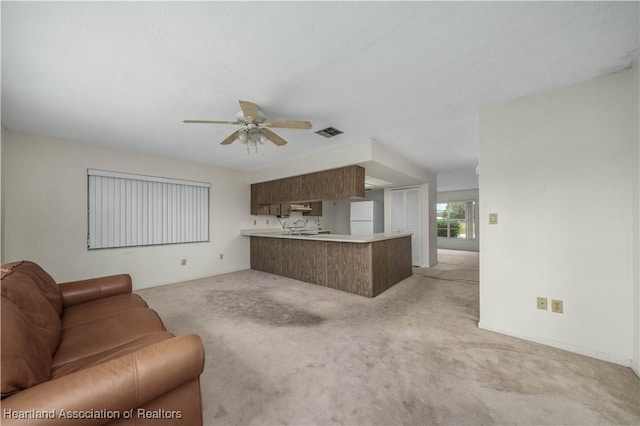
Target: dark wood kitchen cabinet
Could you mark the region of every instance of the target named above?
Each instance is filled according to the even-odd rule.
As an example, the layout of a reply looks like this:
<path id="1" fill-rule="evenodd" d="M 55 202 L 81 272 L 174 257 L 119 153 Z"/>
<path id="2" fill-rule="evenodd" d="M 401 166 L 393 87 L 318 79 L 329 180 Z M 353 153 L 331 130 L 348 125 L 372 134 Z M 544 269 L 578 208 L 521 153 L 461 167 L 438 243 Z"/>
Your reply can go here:
<path id="1" fill-rule="evenodd" d="M 357 166 L 350 166 L 341 168 L 317 172 L 301 176 L 300 188 L 301 195 L 307 197 L 304 199 L 310 201 L 321 200 L 335 200 L 353 198 L 364 198 L 364 168 Z"/>
<path id="2" fill-rule="evenodd" d="M 290 214 L 290 207 L 291 207 L 289 203 L 277 203 L 275 204 L 270 204 L 269 207 L 269 215 L 283 216 L 287 216 L 287 218 Z"/>
<path id="3" fill-rule="evenodd" d="M 302 201 L 300 188 L 301 176 L 295 176 L 291 177 L 278 180 L 281 189 L 279 195 L 282 199 L 279 201 L 284 202 L 289 202 Z"/>
<path id="4" fill-rule="evenodd" d="M 368 297 L 374 297 L 390 288 L 397 283 L 412 275 L 411 256 L 411 235 L 403 235 L 389 239 L 369 242 L 339 242 L 300 238 L 295 239 L 287 238 L 250 236 L 250 260 L 252 269 L 279 275 Z"/>
<path id="5" fill-rule="evenodd" d="M 282 239 L 256 238 L 251 237 L 250 246 L 250 260 L 252 268 L 265 272 L 281 275 L 282 273 Z"/>
<path id="6" fill-rule="evenodd" d="M 346 167 L 258 183 L 251 184 L 251 214 L 272 214 L 271 210 L 276 211 L 277 207 L 269 207 L 273 205 L 294 202 L 333 200 L 364 197 L 364 168 L 354 165 Z M 319 208 L 314 209 L 314 212 L 306 215 L 317 216 L 322 215 L 321 204 Z"/>
<path id="7" fill-rule="evenodd" d="M 259 200 L 263 199 L 264 195 L 260 192 L 263 191 L 263 184 L 251 184 L 251 210 L 250 214 L 255 215 L 270 215 L 270 205 L 265 203 L 260 203 Z"/>
<path id="8" fill-rule="evenodd" d="M 312 210 L 303 212 L 303 216 L 322 216 L 323 214 L 323 208 L 322 201 L 314 201 L 308 203 Z"/>
<path id="9" fill-rule="evenodd" d="M 258 204 L 273 204 L 278 203 L 282 201 L 279 193 L 280 191 L 278 181 L 269 181 L 257 184 L 258 187 Z"/>

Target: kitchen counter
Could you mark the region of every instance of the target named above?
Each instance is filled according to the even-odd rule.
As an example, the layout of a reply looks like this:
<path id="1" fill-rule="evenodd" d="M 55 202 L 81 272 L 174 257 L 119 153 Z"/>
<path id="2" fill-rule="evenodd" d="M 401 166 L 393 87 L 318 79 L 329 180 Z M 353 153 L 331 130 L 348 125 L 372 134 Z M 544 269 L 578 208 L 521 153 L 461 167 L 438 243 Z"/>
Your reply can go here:
<path id="1" fill-rule="evenodd" d="M 369 243 L 393 239 L 407 236 L 411 236 L 411 233 L 383 233 L 367 235 L 324 234 L 306 235 L 286 234 L 280 229 L 272 230 L 246 229 L 241 231 L 241 235 L 246 236 L 251 236 L 273 238 L 300 239 L 305 239 L 317 241 L 346 242 L 351 243 Z"/>
<path id="2" fill-rule="evenodd" d="M 411 234 L 340 235 L 336 234 L 298 235 L 283 234 L 282 230 L 276 229 L 260 230 L 241 230 L 241 234 L 251 239 L 250 252 L 251 269 L 288 277 L 368 297 L 374 297 L 412 274 L 411 257 Z"/>

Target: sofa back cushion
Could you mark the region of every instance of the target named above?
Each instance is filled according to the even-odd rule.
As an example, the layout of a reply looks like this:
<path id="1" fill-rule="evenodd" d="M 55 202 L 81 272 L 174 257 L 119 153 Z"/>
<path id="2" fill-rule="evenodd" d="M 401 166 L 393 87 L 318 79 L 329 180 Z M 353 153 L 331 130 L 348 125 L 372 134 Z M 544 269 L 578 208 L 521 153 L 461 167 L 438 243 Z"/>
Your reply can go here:
<path id="1" fill-rule="evenodd" d="M 63 301 L 61 292 L 59 286 L 49 274 L 37 264 L 33 262 L 25 260 L 12 265 L 11 270 L 9 274 L 14 274 L 19 273 L 29 277 L 36 286 L 42 293 L 59 317 L 61 316 L 63 308 Z M 3 269 L 6 269 L 3 264 Z"/>
<path id="2" fill-rule="evenodd" d="M 18 264 L 2 265 L 2 278 L 0 285 L 2 296 L 2 391 L 4 396 L 5 388 L 5 374 L 13 368 L 18 359 L 34 361 L 28 357 L 34 357 L 40 362 L 33 367 L 38 374 L 21 369 L 15 375 L 22 375 L 21 384 L 31 383 L 37 378 L 41 378 L 44 372 L 50 372 L 53 355 L 58 347 L 62 333 L 62 326 L 59 312 L 55 309 L 58 305 L 56 294 L 57 288 L 51 288 L 51 277 L 38 266 L 32 262 L 22 262 Z M 16 344 L 14 349 L 10 349 L 11 341 L 17 336 L 23 336 Z M 32 354 L 18 352 L 29 348 L 38 350 Z M 5 305 L 10 306 L 5 313 Z M 11 365 L 5 366 L 5 360 Z M 60 297 L 60 307 L 63 302 Z M 49 365 L 39 365 L 43 362 Z M 5 357 L 7 353 L 12 355 Z M 54 281 L 52 285 L 57 286 Z"/>
<path id="3" fill-rule="evenodd" d="M 51 372 L 51 354 L 49 350 L 41 339 L 28 317 L 11 301 L 2 295 L 1 300 L 1 348 L 1 394 L 2 398 L 19 391 L 49 380 Z"/>

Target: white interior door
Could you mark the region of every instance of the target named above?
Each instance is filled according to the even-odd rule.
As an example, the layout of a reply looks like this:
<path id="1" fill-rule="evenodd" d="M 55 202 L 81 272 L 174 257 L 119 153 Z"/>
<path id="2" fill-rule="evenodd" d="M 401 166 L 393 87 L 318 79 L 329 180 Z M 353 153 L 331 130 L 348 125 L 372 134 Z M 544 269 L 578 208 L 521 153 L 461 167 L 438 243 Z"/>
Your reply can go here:
<path id="1" fill-rule="evenodd" d="M 410 189 L 392 190 L 391 192 L 392 206 L 391 210 L 392 220 L 391 219 L 392 232 L 412 232 L 411 240 L 412 244 L 412 264 L 415 266 L 421 266 L 422 252 L 421 208 L 420 197 L 420 190 L 417 188 L 408 188 Z"/>
<path id="2" fill-rule="evenodd" d="M 405 222 L 406 224 L 405 216 L 406 218 L 405 209 L 405 194 L 403 190 L 391 190 L 391 231 L 399 233 L 399 232 L 403 232 L 406 227 Z"/>

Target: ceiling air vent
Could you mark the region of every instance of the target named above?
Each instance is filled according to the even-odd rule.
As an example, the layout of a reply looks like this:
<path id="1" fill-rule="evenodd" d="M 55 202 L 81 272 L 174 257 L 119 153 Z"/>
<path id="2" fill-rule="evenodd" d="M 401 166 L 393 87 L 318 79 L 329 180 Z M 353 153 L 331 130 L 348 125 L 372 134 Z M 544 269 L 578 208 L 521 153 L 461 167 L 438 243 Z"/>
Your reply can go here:
<path id="1" fill-rule="evenodd" d="M 330 138 L 338 135 L 343 133 L 343 132 L 333 127 L 327 127 L 327 128 L 314 132 L 317 134 L 325 137 L 326 138 Z"/>

